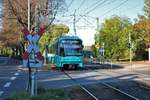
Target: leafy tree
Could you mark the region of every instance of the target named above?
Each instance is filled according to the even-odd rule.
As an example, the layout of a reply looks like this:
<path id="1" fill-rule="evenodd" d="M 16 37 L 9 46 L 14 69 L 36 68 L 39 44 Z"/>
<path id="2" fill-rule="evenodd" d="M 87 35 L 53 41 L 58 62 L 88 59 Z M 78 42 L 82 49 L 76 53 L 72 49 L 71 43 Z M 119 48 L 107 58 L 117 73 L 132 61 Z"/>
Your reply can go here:
<path id="1" fill-rule="evenodd" d="M 136 52 L 136 58 L 139 59 L 147 59 L 148 57 L 148 48 L 150 48 L 150 1 L 148 0 L 144 0 L 144 9 L 145 15 L 139 15 L 138 18 L 133 26 L 133 29 L 137 36 L 136 43 L 137 41 L 136 49 L 135 54 Z"/>
<path id="2" fill-rule="evenodd" d="M 22 26 L 27 26 L 28 18 L 28 4 L 27 0 L 3 0 L 3 15 L 1 12 L 1 16 L 3 20 L 3 29 L 0 36 L 2 36 L 2 35 L 6 37 L 6 40 L 5 40 L 8 45 L 7 46 L 11 47 L 14 52 L 16 52 L 15 54 L 22 54 L 17 52 L 19 51 L 20 52 L 24 52 L 24 47 L 26 42 L 24 39 L 23 33 L 22 35 L 20 31 L 20 30 Z M 30 8 L 30 29 L 33 30 L 34 30 L 35 27 L 41 27 L 39 26 L 43 24 L 48 24 L 47 27 L 51 25 L 55 19 L 55 17 L 58 13 L 59 12 L 63 11 L 64 5 L 64 0 L 29 0 L 31 1 Z M 18 50 L 18 48 L 21 49 L 23 50 Z M 47 18 L 49 20 L 47 21 Z M 11 41 L 13 40 L 14 42 Z M 47 17 L 48 16 L 50 17 Z"/>
<path id="3" fill-rule="evenodd" d="M 128 51 L 128 37 L 129 32 L 132 32 L 132 27 L 131 27 L 132 25 L 129 19 L 125 18 L 123 18 L 116 16 L 111 17 L 113 18 L 108 19 L 103 23 L 101 28 L 98 34 L 96 34 L 95 39 L 97 41 L 95 42 L 100 44 L 100 47 L 104 42 L 105 46 L 104 44 L 105 52 L 105 56 L 118 59 L 121 58 L 125 57 L 129 54 Z"/>
<path id="4" fill-rule="evenodd" d="M 137 47 L 135 54 L 136 52 L 136 58 L 141 59 L 147 59 L 148 55 L 147 57 L 148 52 L 147 54 L 148 49 L 150 46 L 150 18 L 148 17 L 143 16 L 139 16 L 139 18 L 137 22 L 133 25 L 133 29 L 137 36 L 136 41 L 137 42 L 136 49 Z"/>
<path id="5" fill-rule="evenodd" d="M 61 36 L 69 32 L 69 27 L 63 24 L 54 24 L 50 26 L 47 30 L 47 32 L 45 32 L 45 33 L 41 38 L 39 42 L 39 46 L 40 46 L 42 53 L 44 50 L 45 46 L 47 46 L 54 42 L 55 40 L 56 39 Z"/>
<path id="6" fill-rule="evenodd" d="M 146 16 L 150 17 L 150 0 L 144 0 L 144 11 Z"/>
<path id="7" fill-rule="evenodd" d="M 65 34 L 66 33 L 68 33 L 69 29 L 69 27 L 65 25 L 61 24 L 55 25 L 57 24 L 54 24 L 52 25 L 48 28 L 46 34 L 45 32 L 44 36 L 41 37 L 39 44 L 40 48 L 42 52 L 45 52 L 46 64 L 48 61 L 48 57 L 47 59 L 48 50 L 49 52 L 48 46 L 56 40 L 54 39 L 56 39 Z"/>

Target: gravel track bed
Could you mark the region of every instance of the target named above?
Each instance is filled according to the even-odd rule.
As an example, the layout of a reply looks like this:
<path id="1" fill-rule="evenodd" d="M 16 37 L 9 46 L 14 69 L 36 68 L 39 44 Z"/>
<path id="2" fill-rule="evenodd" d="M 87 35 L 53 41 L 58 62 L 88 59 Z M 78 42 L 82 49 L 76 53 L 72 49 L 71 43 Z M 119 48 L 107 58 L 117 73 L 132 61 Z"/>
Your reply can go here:
<path id="1" fill-rule="evenodd" d="M 114 82 L 108 83 L 110 85 L 117 88 L 118 89 L 127 93 L 135 97 L 140 99 L 141 100 L 150 100 L 150 90 L 145 88 L 145 87 L 149 87 L 147 86 L 146 86 L 143 84 L 139 83 L 135 81 L 122 81 L 118 82 Z"/>
<path id="2" fill-rule="evenodd" d="M 67 95 L 69 100 L 94 100 L 91 96 L 84 91 L 84 90 L 77 86 L 73 87 L 66 88 L 64 89 L 66 94 Z"/>
<path id="3" fill-rule="evenodd" d="M 131 100 L 131 98 L 119 92 L 104 85 L 100 83 L 98 84 L 88 85 L 84 86 L 97 97 L 100 99 L 98 100 Z"/>

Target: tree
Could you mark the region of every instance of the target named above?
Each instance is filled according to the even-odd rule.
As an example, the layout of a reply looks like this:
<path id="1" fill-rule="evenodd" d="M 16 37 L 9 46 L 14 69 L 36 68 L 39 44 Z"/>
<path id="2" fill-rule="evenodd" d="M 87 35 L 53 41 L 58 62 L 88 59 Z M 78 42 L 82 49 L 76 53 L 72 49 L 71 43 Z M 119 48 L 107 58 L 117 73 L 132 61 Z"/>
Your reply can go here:
<path id="1" fill-rule="evenodd" d="M 148 0 L 144 0 L 144 11 L 146 16 L 150 17 L 150 1 Z"/>
<path id="2" fill-rule="evenodd" d="M 45 33 L 41 38 L 39 42 L 39 46 L 40 46 L 42 53 L 44 51 L 45 47 L 46 46 L 50 45 L 52 43 L 58 38 L 63 35 L 69 32 L 69 27 L 65 25 L 61 24 L 54 24 L 50 26 L 47 30 L 47 32 L 45 32 Z"/>
<path id="3" fill-rule="evenodd" d="M 134 34 L 135 32 L 137 36 L 136 41 L 137 42 L 136 49 L 136 53 L 135 51 L 136 55 L 136 58 L 139 59 L 147 59 L 148 57 L 147 53 L 148 49 L 150 46 L 150 18 L 148 17 L 142 16 L 144 15 L 139 15 L 139 18 L 137 22 L 135 22 L 135 24 L 133 26 Z"/>
<path id="4" fill-rule="evenodd" d="M 144 9 L 145 15 L 138 15 L 138 18 L 133 26 L 133 29 L 137 36 L 137 40 L 136 38 L 137 43 L 136 48 L 136 53 L 135 51 L 136 55 L 136 58 L 141 59 L 147 59 L 148 57 L 148 48 L 150 48 L 150 1 L 148 0 L 144 0 Z"/>
<path id="5" fill-rule="evenodd" d="M 15 37 L 17 38 L 15 42 L 16 44 L 16 49 L 19 48 L 23 49 L 22 51 L 24 51 L 24 44 L 26 43 L 23 36 L 20 31 L 21 27 L 23 26 L 27 27 L 28 17 L 28 4 L 27 0 L 4 0 L 3 4 L 4 6 L 4 11 L 2 16 L 3 18 L 3 32 L 1 33 L 5 33 L 3 35 L 8 38 L 7 41 L 10 45 L 12 44 L 11 48 L 12 47 L 14 47 L 11 40 L 12 39 L 9 39 L 11 35 L 14 39 Z M 63 10 L 59 8 L 61 8 L 64 7 L 63 2 L 64 4 L 64 0 L 30 0 L 31 1 L 30 8 L 30 28 L 32 30 L 39 29 L 37 28 L 46 23 L 47 27 L 51 25 L 55 19 L 56 14 L 61 11 Z M 20 43 L 19 45 L 17 44 Z M 19 40 L 18 38 L 19 36 Z"/>
<path id="6" fill-rule="evenodd" d="M 128 18 L 123 18 L 116 16 L 111 17 L 113 18 L 108 19 L 103 23 L 101 28 L 98 34 L 96 34 L 95 39 L 97 41 L 95 42 L 100 44 L 101 47 L 104 42 L 105 44 L 105 56 L 118 59 L 118 61 L 120 57 L 121 58 L 125 57 L 129 54 L 128 51 L 128 35 L 130 31 L 131 33 L 132 28 L 132 24 Z"/>
<path id="7" fill-rule="evenodd" d="M 48 61 L 48 57 L 47 57 L 49 49 L 48 49 L 50 44 L 54 42 L 55 40 L 56 39 L 65 34 L 69 32 L 69 27 L 65 25 L 61 24 L 56 24 L 58 25 L 54 24 L 50 26 L 45 33 L 44 36 L 42 36 L 39 42 L 40 49 L 42 53 L 45 53 L 46 64 Z"/>

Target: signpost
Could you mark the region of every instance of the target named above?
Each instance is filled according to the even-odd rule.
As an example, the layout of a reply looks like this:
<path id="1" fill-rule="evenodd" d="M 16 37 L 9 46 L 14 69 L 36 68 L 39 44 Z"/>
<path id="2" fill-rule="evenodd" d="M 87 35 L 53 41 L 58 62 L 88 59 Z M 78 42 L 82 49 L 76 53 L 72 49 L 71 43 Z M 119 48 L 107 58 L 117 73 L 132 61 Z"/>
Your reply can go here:
<path id="1" fill-rule="evenodd" d="M 37 95 L 37 82 L 36 75 L 38 68 L 42 67 L 43 66 L 44 58 L 39 50 L 38 43 L 38 42 L 40 38 L 43 34 L 45 30 L 44 22 L 45 20 L 41 22 L 40 22 L 39 18 L 40 20 L 40 15 L 36 16 L 38 14 L 37 9 L 37 4 L 36 7 L 35 12 L 36 12 L 35 16 L 38 18 L 35 18 L 35 28 L 37 28 L 37 31 L 35 31 L 35 34 L 31 34 L 30 30 L 33 30 L 29 27 L 31 26 L 30 23 L 30 18 L 31 10 L 30 12 L 31 7 L 30 7 L 31 5 L 30 0 L 28 0 L 28 27 L 25 27 L 23 24 L 24 28 L 22 31 L 24 34 L 25 38 L 26 38 L 28 43 L 27 44 L 26 50 L 23 54 L 22 56 L 23 62 L 23 66 L 28 68 L 29 72 L 29 77 L 28 82 L 27 89 L 31 94 L 31 96 L 33 96 Z M 39 21 L 41 25 L 38 26 L 37 23 Z M 46 21 L 48 22 L 47 19 Z M 40 28 L 38 27 L 41 26 Z M 42 15 L 41 17 L 43 17 Z"/>
<path id="2" fill-rule="evenodd" d="M 29 69 L 29 77 L 28 90 L 30 87 L 31 96 L 33 96 L 37 95 L 37 88 L 36 75 L 37 69 L 43 66 L 43 64 L 44 58 L 39 50 L 38 45 L 38 41 L 44 32 L 44 28 L 40 28 L 37 33 L 33 35 L 29 32 L 27 28 L 24 28 L 22 31 L 27 39 L 28 42 L 27 49 L 22 56 L 23 60 L 23 65 L 24 67 L 28 67 Z"/>

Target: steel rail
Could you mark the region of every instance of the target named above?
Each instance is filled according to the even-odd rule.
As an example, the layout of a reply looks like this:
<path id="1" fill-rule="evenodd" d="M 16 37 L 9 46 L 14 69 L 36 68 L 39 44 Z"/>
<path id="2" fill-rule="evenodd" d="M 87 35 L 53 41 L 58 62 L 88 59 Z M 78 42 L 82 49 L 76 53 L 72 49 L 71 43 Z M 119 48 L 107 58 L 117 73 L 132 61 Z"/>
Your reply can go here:
<path id="1" fill-rule="evenodd" d="M 150 78 L 150 75 L 137 72 L 130 71 L 128 71 L 133 73 L 131 74 L 136 74 L 137 77 L 139 75 L 144 76 L 149 76 Z M 150 88 L 145 86 L 139 86 L 145 89 L 150 90 Z M 112 72 L 111 70 L 111 72 L 119 74 L 123 74 L 119 72 L 113 70 Z M 144 79 L 144 77 L 139 77 L 142 79 L 140 80 L 149 81 L 146 79 Z"/>
<path id="2" fill-rule="evenodd" d="M 100 83 L 114 90 L 118 91 L 118 92 L 123 94 L 135 100 L 141 100 L 129 94 L 118 89 L 104 82 L 102 82 Z"/>
<path id="3" fill-rule="evenodd" d="M 119 92 L 135 100 L 140 100 L 140 99 L 133 96 L 127 93 L 116 88 L 104 82 L 98 82 L 96 83 L 100 83 L 106 86 Z M 104 72 L 100 72 L 108 76 L 112 76 L 109 74 Z M 98 72 L 100 71 L 92 70 L 97 73 Z M 118 71 L 118 75 L 119 74 L 122 74 L 120 73 Z M 113 72 L 114 73 L 113 71 L 110 72 Z M 116 73 L 117 73 L 116 71 L 115 74 Z"/>
<path id="4" fill-rule="evenodd" d="M 87 93 L 93 98 L 95 99 L 93 100 L 99 100 L 96 96 L 91 93 L 91 92 L 78 82 L 77 83 L 76 79 L 72 78 L 69 74 L 64 71 L 63 71 L 66 76 L 67 76 L 72 80 L 79 85 L 79 87 L 85 91 Z"/>

